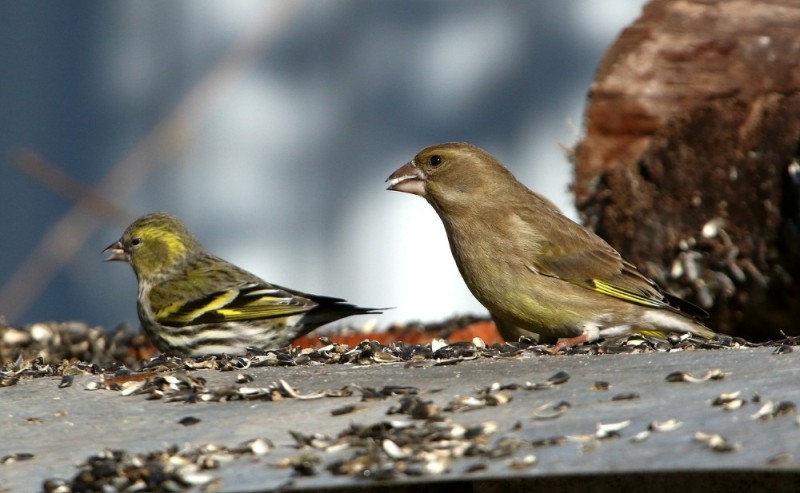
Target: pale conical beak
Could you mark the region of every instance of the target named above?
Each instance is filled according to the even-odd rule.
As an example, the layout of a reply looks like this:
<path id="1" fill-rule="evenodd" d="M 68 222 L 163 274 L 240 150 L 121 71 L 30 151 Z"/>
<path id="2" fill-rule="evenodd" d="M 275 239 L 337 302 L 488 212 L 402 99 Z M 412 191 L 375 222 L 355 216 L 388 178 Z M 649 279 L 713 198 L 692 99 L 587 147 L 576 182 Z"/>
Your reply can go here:
<path id="1" fill-rule="evenodd" d="M 397 191 L 414 194 L 425 197 L 425 177 L 420 169 L 414 165 L 412 160 L 390 175 L 386 180 L 389 184 L 388 190 Z"/>
<path id="2" fill-rule="evenodd" d="M 104 248 L 103 253 L 108 253 L 111 255 L 104 260 L 109 261 L 128 261 L 129 259 L 127 254 L 120 240 L 110 245 L 105 249 Z"/>

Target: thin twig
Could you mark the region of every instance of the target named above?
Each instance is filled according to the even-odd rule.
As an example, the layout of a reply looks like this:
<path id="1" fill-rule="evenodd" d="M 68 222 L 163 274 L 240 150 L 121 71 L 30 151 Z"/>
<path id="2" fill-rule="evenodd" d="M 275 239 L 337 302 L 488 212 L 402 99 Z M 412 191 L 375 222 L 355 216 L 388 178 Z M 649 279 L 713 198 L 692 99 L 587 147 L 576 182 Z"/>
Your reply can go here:
<path id="1" fill-rule="evenodd" d="M 135 219 L 135 214 L 100 192 L 77 180 L 63 170 L 34 151 L 28 150 L 23 150 L 16 153 L 12 159 L 17 168 L 37 181 L 52 191 L 66 198 L 83 207 L 90 213 L 99 218 L 112 220 L 119 223 L 126 224 Z"/>

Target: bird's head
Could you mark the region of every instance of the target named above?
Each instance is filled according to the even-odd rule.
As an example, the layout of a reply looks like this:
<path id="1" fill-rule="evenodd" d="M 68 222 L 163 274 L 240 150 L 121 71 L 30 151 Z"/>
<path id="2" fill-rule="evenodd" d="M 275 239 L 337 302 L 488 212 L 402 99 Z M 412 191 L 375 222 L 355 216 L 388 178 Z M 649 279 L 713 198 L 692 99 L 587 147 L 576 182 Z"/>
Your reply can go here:
<path id="1" fill-rule="evenodd" d="M 429 147 L 422 150 L 409 162 L 397 170 L 386 180 L 389 184 L 388 189 L 423 196 L 438 210 L 444 210 L 461 207 L 474 207 L 482 194 L 490 194 L 496 181 L 510 178 L 514 180 L 506 169 L 495 158 L 476 146 L 466 143 L 447 143 Z"/>
<path id="2" fill-rule="evenodd" d="M 145 215 L 133 222 L 124 232 L 120 239 L 106 248 L 103 252 L 111 254 L 106 261 L 125 261 L 129 263 L 139 279 L 152 279 L 166 273 L 179 266 L 193 255 L 203 250 L 199 242 L 182 222 L 173 216 L 163 212 L 158 212 Z"/>

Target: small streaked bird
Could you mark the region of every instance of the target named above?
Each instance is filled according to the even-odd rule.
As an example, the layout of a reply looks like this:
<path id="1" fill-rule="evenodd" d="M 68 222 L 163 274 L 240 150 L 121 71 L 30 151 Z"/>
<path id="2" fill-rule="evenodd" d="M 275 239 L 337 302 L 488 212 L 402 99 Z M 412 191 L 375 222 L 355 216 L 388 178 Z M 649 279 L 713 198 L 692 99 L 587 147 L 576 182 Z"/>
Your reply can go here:
<path id="1" fill-rule="evenodd" d="M 496 159 L 478 147 L 465 143 L 447 143 L 426 148 L 388 178 L 388 189 L 422 196 L 431 204 L 443 223 L 456 264 L 469 290 L 490 311 L 504 339 L 514 341 L 523 336 L 544 340 L 558 339 L 554 351 L 583 342 L 617 338 L 635 333 L 664 337 L 668 333 L 689 333 L 709 340 L 716 335 L 698 320 L 708 316 L 702 309 L 664 291 L 640 272 L 600 237 L 564 216 L 553 203 L 525 187 Z"/>
<path id="2" fill-rule="evenodd" d="M 132 223 L 119 240 L 105 249 L 110 261 L 126 261 L 132 266 L 138 282 L 137 310 L 140 321 L 151 342 L 164 354 L 194 356 L 213 354 L 242 354 L 249 347 L 272 349 L 282 347 L 320 326 L 352 315 L 380 313 L 380 309 L 364 308 L 346 303 L 342 299 L 308 294 L 271 284 L 232 264 L 208 253 L 180 220 L 166 213 L 158 212 L 145 215 Z"/>

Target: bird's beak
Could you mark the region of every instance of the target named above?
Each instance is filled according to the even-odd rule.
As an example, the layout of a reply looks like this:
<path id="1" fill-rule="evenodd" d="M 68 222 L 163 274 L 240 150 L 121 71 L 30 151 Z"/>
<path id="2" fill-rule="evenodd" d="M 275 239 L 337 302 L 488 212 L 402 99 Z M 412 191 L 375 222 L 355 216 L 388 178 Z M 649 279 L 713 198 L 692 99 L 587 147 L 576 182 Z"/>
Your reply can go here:
<path id="1" fill-rule="evenodd" d="M 389 176 L 386 181 L 389 183 L 388 190 L 396 191 L 414 194 L 425 197 L 425 177 L 420 169 L 416 166 L 412 160 L 397 170 Z"/>
<path id="2" fill-rule="evenodd" d="M 103 253 L 108 253 L 111 255 L 104 260 L 108 261 L 128 261 L 128 256 L 124 249 L 121 241 L 117 241 L 104 249 Z"/>

